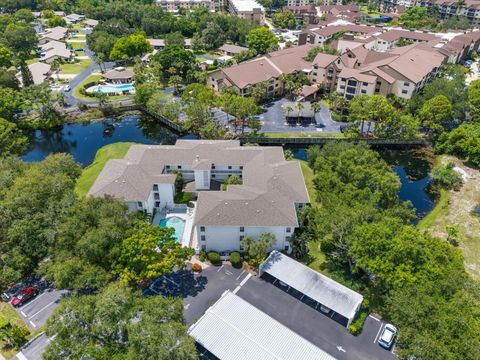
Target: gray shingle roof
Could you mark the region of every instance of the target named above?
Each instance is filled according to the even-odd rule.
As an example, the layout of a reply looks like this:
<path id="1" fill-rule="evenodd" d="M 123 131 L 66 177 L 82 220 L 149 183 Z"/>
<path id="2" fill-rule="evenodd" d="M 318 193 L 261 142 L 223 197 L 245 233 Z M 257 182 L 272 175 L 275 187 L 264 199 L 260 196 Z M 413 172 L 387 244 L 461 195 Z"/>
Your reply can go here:
<path id="1" fill-rule="evenodd" d="M 226 191 L 215 191 L 199 192 L 195 222 L 196 224 L 226 226 L 230 225 L 251 226 L 297 226 L 295 203 L 309 203 L 309 198 L 299 163 L 285 160 L 282 147 L 242 147 L 238 140 L 205 141 L 201 140 L 177 140 L 176 145 L 132 145 L 123 160 L 109 160 L 90 190 L 88 195 L 101 196 L 108 194 L 129 201 L 146 201 L 154 183 L 174 182 L 174 175 L 161 175 L 165 165 L 194 165 L 203 169 L 210 164 L 243 166 L 243 185 L 230 185 Z"/>

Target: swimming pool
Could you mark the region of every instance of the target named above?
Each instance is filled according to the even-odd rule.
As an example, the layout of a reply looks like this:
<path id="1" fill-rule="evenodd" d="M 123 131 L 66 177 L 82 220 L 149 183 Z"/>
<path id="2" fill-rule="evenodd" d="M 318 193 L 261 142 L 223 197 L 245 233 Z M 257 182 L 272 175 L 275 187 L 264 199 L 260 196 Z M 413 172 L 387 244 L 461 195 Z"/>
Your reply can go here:
<path id="1" fill-rule="evenodd" d="M 178 217 L 174 216 L 164 219 L 160 220 L 159 226 L 162 227 L 169 227 L 174 229 L 174 236 L 177 241 L 181 243 L 185 225 L 185 221 Z"/>
<path id="2" fill-rule="evenodd" d="M 94 92 L 113 93 L 118 93 L 120 94 L 126 91 L 130 92 L 134 91 L 134 86 L 131 84 L 124 84 L 120 85 L 99 85 L 93 86 L 87 89 L 87 92 Z"/>

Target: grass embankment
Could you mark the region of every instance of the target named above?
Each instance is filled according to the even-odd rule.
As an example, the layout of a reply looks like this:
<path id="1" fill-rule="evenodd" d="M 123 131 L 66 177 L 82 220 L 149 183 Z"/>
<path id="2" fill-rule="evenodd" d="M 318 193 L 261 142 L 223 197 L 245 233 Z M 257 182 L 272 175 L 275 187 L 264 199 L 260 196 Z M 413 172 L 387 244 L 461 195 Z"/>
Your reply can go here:
<path id="1" fill-rule="evenodd" d="M 60 67 L 60 73 L 63 74 L 79 74 L 86 70 L 90 65 L 90 60 L 86 59 L 82 60 L 77 61 L 79 62 L 61 64 Z"/>
<path id="2" fill-rule="evenodd" d="M 360 11 L 365 14 L 373 18 L 378 17 L 382 14 L 381 13 L 377 11 L 370 11 L 368 10 L 368 6 L 362 6 L 361 8 L 360 6 Z"/>
<path id="3" fill-rule="evenodd" d="M 95 100 L 94 98 L 82 95 L 80 92 L 80 88 L 81 90 L 85 85 L 85 84 L 98 81 L 102 79 L 102 77 L 103 76 L 94 74 L 89 76 L 84 80 L 73 90 L 73 94 L 75 98 L 86 100 L 91 100 L 89 101 Z"/>
<path id="4" fill-rule="evenodd" d="M 16 325 L 22 327 L 26 327 L 24 322 L 11 306 L 7 303 L 0 301 L 0 324 L 8 322 L 8 323 Z M 18 354 L 18 349 L 4 349 L 5 342 L 2 340 L 0 340 L 0 353 L 6 360 L 13 359 L 17 352 Z M 33 334 L 30 334 L 29 338 L 33 336 Z"/>
<path id="5" fill-rule="evenodd" d="M 326 133 L 303 133 L 299 132 L 301 133 L 264 133 L 264 136 L 270 138 L 345 138 L 345 135 L 342 133 L 334 133 L 330 134 Z"/>
<path id="6" fill-rule="evenodd" d="M 94 161 L 90 165 L 85 168 L 77 181 L 75 191 L 78 196 L 82 197 L 86 195 L 93 184 L 106 163 L 110 159 L 122 159 L 126 154 L 130 146 L 134 144 L 133 142 L 120 142 L 107 145 L 99 149 L 96 154 Z"/>
<path id="7" fill-rule="evenodd" d="M 83 50 L 84 49 L 86 45 L 85 43 L 69 42 L 67 40 L 67 44 L 74 50 L 75 50 L 75 56 L 86 56 L 86 54 Z M 81 51 L 79 51 L 77 50 L 82 49 Z"/>
<path id="8" fill-rule="evenodd" d="M 310 241 L 308 244 L 309 249 L 309 253 L 308 258 L 303 260 L 306 265 L 316 271 L 318 271 L 326 275 L 330 272 L 323 266 L 327 260 L 325 255 L 320 249 L 320 243 L 317 241 Z M 297 160 L 301 166 L 302 171 L 305 181 L 307 190 L 310 198 L 311 206 L 318 206 L 316 199 L 316 193 L 313 181 L 314 177 L 314 173 L 306 161 Z"/>
<path id="9" fill-rule="evenodd" d="M 468 174 L 468 178 L 464 179 L 464 183 L 459 191 L 442 191 L 438 202 L 436 206 L 419 224 L 419 228 L 427 231 L 431 234 L 446 239 L 447 235 L 446 226 L 455 226 L 458 230 L 458 237 L 459 247 L 463 253 L 466 270 L 476 279 L 480 279 L 480 216 L 475 215 L 473 211 L 480 203 L 480 170 L 471 168 L 464 165 L 462 161 L 456 158 L 448 156 L 443 156 L 440 161 L 445 164 L 449 161 L 453 161 L 457 167 L 461 168 Z"/>

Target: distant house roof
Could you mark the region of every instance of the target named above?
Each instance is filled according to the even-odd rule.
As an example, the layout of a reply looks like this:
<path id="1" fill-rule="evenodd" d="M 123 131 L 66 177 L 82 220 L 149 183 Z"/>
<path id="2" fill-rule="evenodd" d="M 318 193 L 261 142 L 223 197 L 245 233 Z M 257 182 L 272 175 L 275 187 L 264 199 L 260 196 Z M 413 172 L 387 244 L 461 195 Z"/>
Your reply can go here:
<path id="1" fill-rule="evenodd" d="M 66 16 L 64 17 L 67 19 L 74 22 L 77 22 L 85 18 L 85 16 L 84 15 L 80 15 L 75 13 L 73 13 Z"/>
<path id="2" fill-rule="evenodd" d="M 125 79 L 129 79 L 133 78 L 134 74 L 134 72 L 128 69 L 122 67 L 118 67 L 111 70 L 110 70 L 104 74 L 103 75 L 104 78 L 111 80 Z"/>
<path id="3" fill-rule="evenodd" d="M 238 54 L 244 51 L 248 51 L 248 48 L 236 45 L 230 44 L 225 44 L 218 49 L 218 50 L 230 53 L 237 54 Z"/>
<path id="4" fill-rule="evenodd" d="M 164 47 L 165 45 L 165 40 L 163 39 L 158 39 L 150 38 L 148 39 L 147 39 L 151 46 L 156 47 Z"/>
<path id="5" fill-rule="evenodd" d="M 68 33 L 68 29 L 63 27 L 55 27 L 50 29 L 47 29 L 44 35 L 40 38 L 43 39 L 60 40 L 64 39 L 67 35 Z"/>
<path id="6" fill-rule="evenodd" d="M 65 43 L 59 41 L 53 40 L 39 46 L 42 52 L 40 59 L 40 61 L 44 61 L 49 59 L 53 57 L 60 57 L 65 59 L 69 59 L 72 55 L 72 50 L 68 49 Z"/>
<path id="7" fill-rule="evenodd" d="M 422 41 L 427 41 L 432 40 L 436 38 L 436 36 L 432 34 L 415 31 L 403 30 L 397 30 L 393 30 L 387 31 L 377 36 L 379 38 L 383 40 L 391 42 L 396 41 L 402 39 L 406 39 Z"/>
<path id="8" fill-rule="evenodd" d="M 174 181 L 175 176 L 161 173 L 167 165 L 195 166 L 198 170 L 208 168 L 208 164 L 243 166 L 243 185 L 230 185 L 226 191 L 199 191 L 194 222 L 200 225 L 238 226 L 298 226 L 295 203 L 309 203 L 309 198 L 298 162 L 286 161 L 281 147 L 249 147 L 241 146 L 238 140 L 213 141 L 199 140 L 177 140 L 176 145 L 135 145 L 130 148 L 123 160 L 109 160 L 88 193 L 93 196 L 101 196 L 108 194 L 129 201 L 145 201 L 150 193 L 153 184 Z"/>
<path id="9" fill-rule="evenodd" d="M 345 68 L 341 70 L 341 71 L 338 75 L 338 77 L 347 79 L 352 78 L 358 81 L 362 82 L 371 83 L 369 84 L 377 82 L 376 81 L 376 77 L 375 76 L 363 74 L 361 70 L 346 68 Z"/>
<path id="10" fill-rule="evenodd" d="M 317 302 L 329 308 L 348 319 L 353 319 L 363 300 L 362 295 L 323 275 L 277 251 L 272 251 L 268 258 L 259 267 L 260 274 L 267 273 Z"/>
<path id="11" fill-rule="evenodd" d="M 93 27 L 97 26 L 99 22 L 97 20 L 91 19 L 86 19 L 84 23 L 88 26 Z"/>
<path id="12" fill-rule="evenodd" d="M 42 84 L 48 77 L 48 73 L 50 72 L 51 68 L 52 67 L 48 64 L 40 62 L 38 62 L 28 65 L 28 67 L 32 75 L 33 83 L 36 85 Z M 20 71 L 17 75 L 17 77 L 21 82 L 22 80 Z"/>
<path id="13" fill-rule="evenodd" d="M 223 360 L 236 360 L 240 359 L 263 360 L 335 360 L 335 358 L 305 339 L 238 296 L 227 290 L 205 313 L 189 330 L 189 334 L 201 345 L 216 357 Z"/>

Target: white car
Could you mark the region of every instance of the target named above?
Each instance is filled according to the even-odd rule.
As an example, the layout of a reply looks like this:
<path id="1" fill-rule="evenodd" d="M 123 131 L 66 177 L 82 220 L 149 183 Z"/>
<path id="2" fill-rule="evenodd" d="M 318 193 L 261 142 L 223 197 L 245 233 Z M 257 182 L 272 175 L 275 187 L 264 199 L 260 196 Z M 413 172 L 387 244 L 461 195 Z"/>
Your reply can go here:
<path id="1" fill-rule="evenodd" d="M 380 337 L 378 341 L 379 345 L 387 349 L 390 349 L 393 344 L 395 338 L 397 333 L 397 329 L 394 325 L 390 324 L 386 324 Z"/>
<path id="2" fill-rule="evenodd" d="M 67 92 L 68 92 L 72 89 L 71 88 L 69 85 L 65 85 L 64 87 L 64 91 Z"/>

